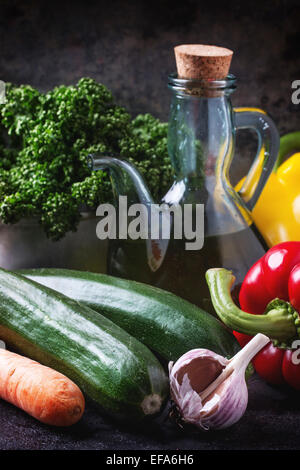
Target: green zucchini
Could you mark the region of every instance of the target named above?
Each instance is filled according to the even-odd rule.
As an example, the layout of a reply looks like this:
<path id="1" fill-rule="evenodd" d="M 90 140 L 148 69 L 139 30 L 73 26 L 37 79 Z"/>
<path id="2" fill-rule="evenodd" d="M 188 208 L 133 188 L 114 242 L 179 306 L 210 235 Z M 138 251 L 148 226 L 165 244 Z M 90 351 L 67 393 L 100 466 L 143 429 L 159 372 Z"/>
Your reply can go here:
<path id="1" fill-rule="evenodd" d="M 194 348 L 205 348 L 227 357 L 231 357 L 239 350 L 239 346 L 233 335 L 218 320 L 194 305 L 164 290 L 144 284 L 101 274 L 61 269 L 36 269 L 20 271 L 26 276 L 44 285 L 52 288 L 97 311 L 115 323 L 149 347 L 163 358 L 167 360 L 177 360 L 181 355 Z"/>
<path id="2" fill-rule="evenodd" d="M 4 340 L 8 346 L 25 355 L 61 372 L 74 381 L 86 395 L 95 401 L 107 412 L 118 418 L 141 419 L 144 415 L 157 413 L 168 393 L 168 381 L 163 368 L 153 353 L 141 343 L 109 320 L 86 306 L 20 275 L 0 269 L 0 339 Z"/>

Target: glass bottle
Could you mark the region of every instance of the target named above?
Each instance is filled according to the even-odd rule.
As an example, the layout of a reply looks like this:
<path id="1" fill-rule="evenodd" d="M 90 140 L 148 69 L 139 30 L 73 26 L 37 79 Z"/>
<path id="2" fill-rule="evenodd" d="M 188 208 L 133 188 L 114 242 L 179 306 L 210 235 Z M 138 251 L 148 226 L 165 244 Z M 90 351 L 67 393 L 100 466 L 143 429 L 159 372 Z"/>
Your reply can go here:
<path id="1" fill-rule="evenodd" d="M 175 74 L 169 76 L 169 88 L 172 93 L 168 133 L 168 150 L 174 171 L 174 183 L 160 202 L 167 206 L 178 205 L 184 208 L 186 204 L 191 204 L 194 211 L 198 204 L 204 204 L 204 243 L 202 248 L 197 250 L 186 250 L 186 237 L 177 240 L 174 236 L 165 241 L 161 236 L 151 239 L 120 239 L 110 240 L 109 247 L 107 270 L 109 274 L 151 284 L 172 292 L 208 310 L 212 311 L 205 275 L 207 269 L 213 267 L 224 267 L 232 270 L 236 277 L 235 292 L 252 264 L 265 252 L 266 245 L 254 226 L 250 214 L 275 164 L 279 146 L 279 136 L 273 121 L 262 110 L 247 108 L 233 108 L 230 97 L 236 86 L 236 79 L 232 74 L 221 80 L 207 80 L 179 79 Z M 90 157 L 90 166 L 95 170 L 109 168 L 116 195 L 130 195 L 128 203 L 141 202 L 149 208 L 154 202 L 144 181 L 133 165 L 117 158 L 94 155 Z M 229 168 L 234 154 L 236 129 L 251 128 L 258 133 L 258 149 L 255 159 L 246 179 L 247 187 L 252 180 L 253 191 L 248 201 L 243 200 L 239 193 L 235 191 L 229 180 Z"/>

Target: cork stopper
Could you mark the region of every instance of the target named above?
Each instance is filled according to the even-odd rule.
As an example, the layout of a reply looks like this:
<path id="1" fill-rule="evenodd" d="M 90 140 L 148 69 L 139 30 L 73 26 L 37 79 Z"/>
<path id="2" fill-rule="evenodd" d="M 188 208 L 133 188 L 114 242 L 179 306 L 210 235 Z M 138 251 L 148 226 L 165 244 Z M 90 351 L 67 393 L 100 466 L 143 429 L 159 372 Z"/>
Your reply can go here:
<path id="1" fill-rule="evenodd" d="M 174 47 L 178 76 L 179 78 L 192 79 L 210 79 L 215 80 L 220 79 L 224 79 L 228 74 L 233 54 L 233 51 L 222 47 L 208 45 L 188 44 Z"/>

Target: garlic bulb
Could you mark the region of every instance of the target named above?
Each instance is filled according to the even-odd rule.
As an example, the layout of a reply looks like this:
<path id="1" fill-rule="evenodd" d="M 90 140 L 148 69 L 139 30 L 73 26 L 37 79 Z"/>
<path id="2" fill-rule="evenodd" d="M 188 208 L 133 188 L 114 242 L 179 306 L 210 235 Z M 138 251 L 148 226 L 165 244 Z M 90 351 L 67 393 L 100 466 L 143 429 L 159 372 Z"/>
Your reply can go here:
<path id="1" fill-rule="evenodd" d="M 245 412 L 248 401 L 248 392 L 245 377 L 245 370 L 252 358 L 270 341 L 268 337 L 262 334 L 257 334 L 249 343 L 230 360 L 211 351 L 203 349 L 194 349 L 181 356 L 175 363 L 169 362 L 169 369 L 171 396 L 176 405 L 183 420 L 194 425 L 203 430 L 227 428 L 237 422 Z"/>

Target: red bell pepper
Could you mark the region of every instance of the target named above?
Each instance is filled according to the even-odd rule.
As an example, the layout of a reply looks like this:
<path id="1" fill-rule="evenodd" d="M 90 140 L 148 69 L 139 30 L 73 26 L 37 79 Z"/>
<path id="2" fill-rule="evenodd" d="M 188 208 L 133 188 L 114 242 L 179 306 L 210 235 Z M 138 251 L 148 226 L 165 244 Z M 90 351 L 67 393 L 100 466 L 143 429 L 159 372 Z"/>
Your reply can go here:
<path id="1" fill-rule="evenodd" d="M 300 338 L 300 242 L 285 242 L 272 247 L 263 257 L 258 260 L 248 272 L 242 284 L 239 296 L 240 309 L 232 302 L 230 289 L 235 277 L 228 271 L 224 269 L 209 269 L 206 275 L 215 309 L 221 319 L 232 329 L 241 346 L 245 345 L 253 335 L 259 332 L 264 333 L 272 339 L 253 359 L 254 366 L 259 375 L 269 382 L 275 384 L 286 383 L 300 391 L 300 364 L 295 363 L 293 352 L 294 341 Z"/>
<path id="2" fill-rule="evenodd" d="M 239 298 L 241 309 L 249 313 L 256 314 L 262 314 L 266 311 L 267 306 L 273 299 L 278 298 L 290 303 L 299 314 L 300 310 L 300 241 L 292 241 L 279 244 L 270 249 L 263 257 L 258 260 L 248 272 L 244 280 L 240 291 Z M 300 390 L 300 364 L 295 366 L 292 362 L 292 349 L 275 347 L 270 341 L 255 357 L 252 362 L 259 375 L 269 382 L 275 384 L 282 384 L 286 382 L 293 387 Z M 234 333 L 240 343 L 243 347 L 252 337 L 234 331 Z"/>

